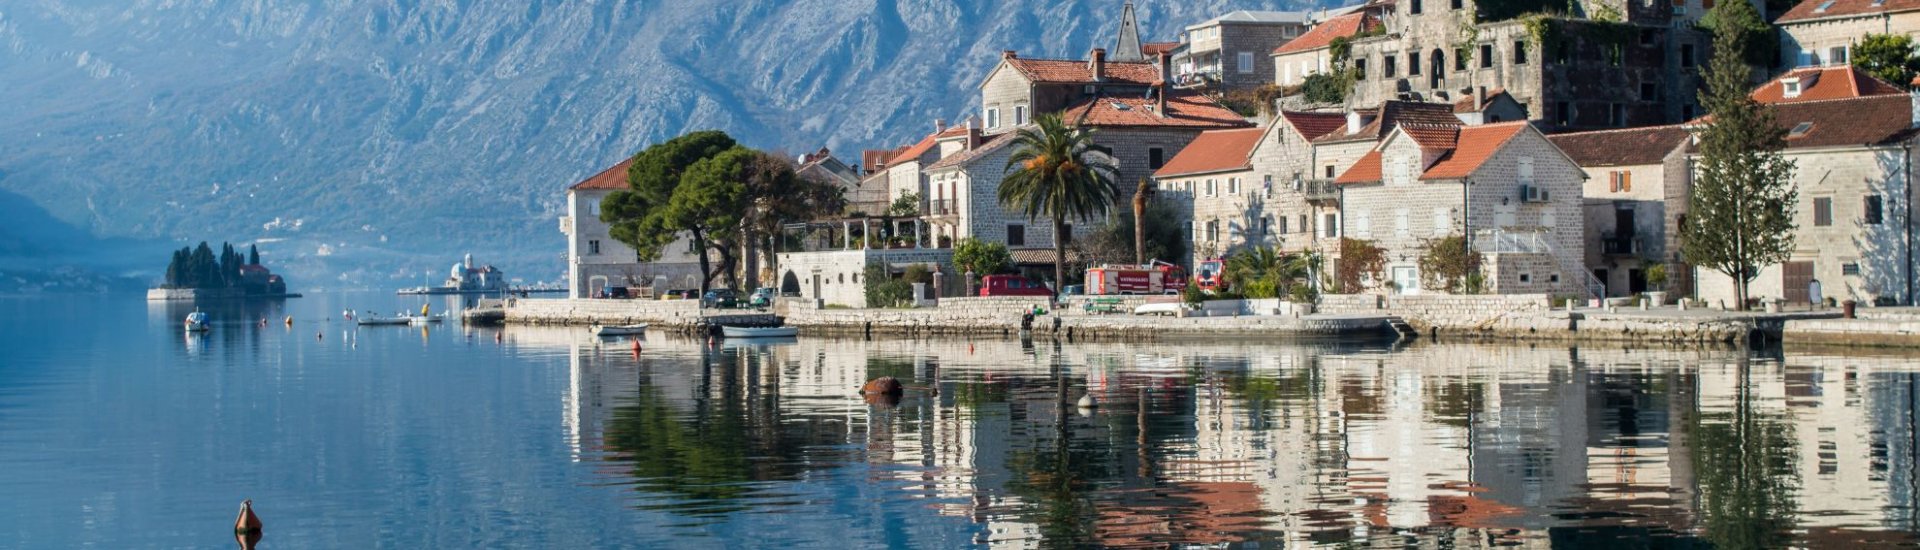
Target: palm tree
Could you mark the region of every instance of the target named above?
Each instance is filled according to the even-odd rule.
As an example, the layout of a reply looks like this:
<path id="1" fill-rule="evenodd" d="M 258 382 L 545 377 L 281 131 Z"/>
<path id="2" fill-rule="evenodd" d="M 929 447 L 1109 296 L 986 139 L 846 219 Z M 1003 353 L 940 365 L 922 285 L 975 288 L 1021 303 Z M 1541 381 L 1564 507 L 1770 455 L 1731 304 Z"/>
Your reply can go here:
<path id="1" fill-rule="evenodd" d="M 1134 235 L 1136 251 L 1136 264 L 1144 265 L 1148 262 L 1145 256 L 1145 226 L 1144 215 L 1152 190 L 1146 178 L 1142 178 L 1138 181 L 1132 204 L 1135 220 Z"/>
<path id="2" fill-rule="evenodd" d="M 1051 219 L 1054 231 L 1055 279 L 1053 290 L 1057 298 L 1065 280 L 1065 250 L 1066 220 L 1070 217 L 1081 220 L 1101 219 L 1108 213 L 1119 192 L 1114 180 L 1115 167 L 1108 161 L 1091 154 L 1091 130 L 1068 126 L 1056 113 L 1037 117 L 1034 126 L 1020 129 L 1013 139 L 1016 146 L 1006 165 L 1008 171 L 999 188 L 998 199 L 1002 205 L 1023 213 L 1033 222 L 1044 217 Z"/>

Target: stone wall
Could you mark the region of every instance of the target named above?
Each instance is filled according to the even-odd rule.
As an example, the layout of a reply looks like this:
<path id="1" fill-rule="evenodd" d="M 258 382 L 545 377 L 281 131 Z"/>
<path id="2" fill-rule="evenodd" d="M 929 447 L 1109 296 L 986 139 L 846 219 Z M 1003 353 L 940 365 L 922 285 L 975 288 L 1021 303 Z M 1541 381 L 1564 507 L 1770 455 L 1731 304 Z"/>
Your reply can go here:
<path id="1" fill-rule="evenodd" d="M 1840 62 L 1832 57 L 1833 48 L 1851 48 L 1867 34 L 1882 34 L 1890 31 L 1894 34 L 1920 38 L 1920 12 L 1906 11 L 1892 14 L 1871 13 L 1857 17 L 1837 18 L 1823 18 L 1780 24 L 1780 58 L 1784 68 L 1812 64 L 1834 64 Z M 1816 58 L 1802 54 L 1816 54 Z"/>
<path id="2" fill-rule="evenodd" d="M 644 323 L 678 326 L 690 325 L 698 321 L 701 314 L 698 300 L 606 300 L 584 299 L 508 299 L 505 306 L 506 322 L 517 324 L 556 324 L 567 325 L 590 324 L 621 324 Z"/>
<path id="3" fill-rule="evenodd" d="M 1038 307 L 1044 309 L 1049 307 L 1047 298 L 1011 297 L 989 297 L 985 298 L 949 298 L 941 300 L 939 307 L 908 309 L 860 309 L 820 308 L 810 301 L 795 301 L 787 304 L 785 321 L 789 325 L 806 329 L 808 333 L 955 334 L 997 334 L 1018 330 L 1023 315 Z"/>
<path id="4" fill-rule="evenodd" d="M 611 237 L 609 224 L 600 220 L 600 204 L 611 191 L 598 189 L 576 189 L 567 191 L 568 214 L 560 219 L 560 228 L 568 240 L 568 280 L 571 296 L 585 299 L 609 284 L 617 286 L 650 286 L 656 276 L 666 276 L 671 288 L 698 288 L 697 278 L 689 284 L 688 277 L 699 277 L 698 252 L 693 250 L 690 237 L 684 234 L 662 249 L 660 257 L 654 262 L 640 263 L 634 250 Z"/>

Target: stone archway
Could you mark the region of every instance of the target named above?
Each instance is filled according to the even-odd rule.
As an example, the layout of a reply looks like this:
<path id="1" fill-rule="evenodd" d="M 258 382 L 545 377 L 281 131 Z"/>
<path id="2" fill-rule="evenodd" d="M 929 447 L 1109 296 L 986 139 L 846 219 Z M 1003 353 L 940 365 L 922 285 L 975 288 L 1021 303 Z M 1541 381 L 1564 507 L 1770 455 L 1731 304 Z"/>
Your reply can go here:
<path id="1" fill-rule="evenodd" d="M 800 294 L 801 290 L 801 284 L 796 274 L 791 271 L 787 271 L 781 280 L 780 293 L 787 296 L 796 296 Z"/>

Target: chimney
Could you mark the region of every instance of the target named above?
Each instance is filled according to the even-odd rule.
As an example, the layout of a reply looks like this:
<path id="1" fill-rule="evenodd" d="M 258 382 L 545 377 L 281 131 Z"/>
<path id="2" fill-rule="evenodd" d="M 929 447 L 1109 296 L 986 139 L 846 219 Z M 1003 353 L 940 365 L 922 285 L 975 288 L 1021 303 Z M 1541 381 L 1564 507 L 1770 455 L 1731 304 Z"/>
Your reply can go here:
<path id="1" fill-rule="evenodd" d="M 1353 134 L 1358 132 L 1364 124 L 1363 118 L 1358 111 L 1350 111 L 1347 115 L 1347 122 L 1346 126 L 1348 134 Z"/>
<path id="2" fill-rule="evenodd" d="M 947 129 L 946 122 L 944 119 L 936 118 L 934 121 L 934 133 L 937 134 L 943 132 Z"/>
<path id="3" fill-rule="evenodd" d="M 966 131 L 966 137 L 963 150 L 970 151 L 978 147 L 981 140 L 981 130 L 979 122 L 975 117 L 969 116 L 965 123 Z"/>
<path id="4" fill-rule="evenodd" d="M 1017 52 L 1014 50 L 1003 50 L 1002 55 L 1002 59 L 1008 60 L 1017 59 Z"/>
<path id="5" fill-rule="evenodd" d="M 1089 55 L 1089 70 L 1092 76 L 1093 82 L 1103 82 L 1105 74 L 1104 70 L 1106 51 L 1104 48 L 1093 48 Z"/>
<path id="6" fill-rule="evenodd" d="M 1485 106 L 1487 99 L 1487 90 L 1485 86 L 1475 86 L 1473 96 L 1475 102 L 1474 107 L 1477 111 L 1481 109 Z"/>
<path id="7" fill-rule="evenodd" d="M 1157 55 L 1157 60 L 1160 76 L 1158 86 L 1159 90 L 1156 109 L 1156 115 L 1165 118 L 1167 111 L 1167 95 L 1172 79 L 1170 54 L 1162 49 Z"/>

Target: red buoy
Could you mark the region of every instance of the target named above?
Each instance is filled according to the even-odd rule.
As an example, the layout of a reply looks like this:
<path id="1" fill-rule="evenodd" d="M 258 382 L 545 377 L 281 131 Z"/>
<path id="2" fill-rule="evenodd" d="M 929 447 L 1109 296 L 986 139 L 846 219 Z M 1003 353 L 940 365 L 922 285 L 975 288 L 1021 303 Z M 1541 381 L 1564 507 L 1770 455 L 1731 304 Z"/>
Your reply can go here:
<path id="1" fill-rule="evenodd" d="M 234 530 L 236 534 L 245 534 L 258 533 L 262 531 L 262 523 L 252 509 L 250 499 L 248 500 L 243 500 L 239 513 L 234 526 Z"/>

